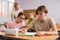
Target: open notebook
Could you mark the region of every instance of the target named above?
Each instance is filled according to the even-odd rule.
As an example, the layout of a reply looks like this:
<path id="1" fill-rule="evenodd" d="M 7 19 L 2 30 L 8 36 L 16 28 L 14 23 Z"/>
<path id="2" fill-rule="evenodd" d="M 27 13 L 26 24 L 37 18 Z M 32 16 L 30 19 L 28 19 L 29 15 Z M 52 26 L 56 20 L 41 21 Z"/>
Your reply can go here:
<path id="1" fill-rule="evenodd" d="M 28 32 L 24 34 L 19 34 L 19 36 L 33 36 L 37 33 L 33 32 Z"/>

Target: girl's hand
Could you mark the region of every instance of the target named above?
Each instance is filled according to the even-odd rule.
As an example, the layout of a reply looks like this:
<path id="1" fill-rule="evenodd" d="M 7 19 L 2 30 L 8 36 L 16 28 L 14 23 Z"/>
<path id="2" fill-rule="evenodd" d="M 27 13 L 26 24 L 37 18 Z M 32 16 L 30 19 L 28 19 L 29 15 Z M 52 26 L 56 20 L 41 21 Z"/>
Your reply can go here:
<path id="1" fill-rule="evenodd" d="M 26 29 L 22 29 L 20 32 L 24 34 L 28 31 Z"/>

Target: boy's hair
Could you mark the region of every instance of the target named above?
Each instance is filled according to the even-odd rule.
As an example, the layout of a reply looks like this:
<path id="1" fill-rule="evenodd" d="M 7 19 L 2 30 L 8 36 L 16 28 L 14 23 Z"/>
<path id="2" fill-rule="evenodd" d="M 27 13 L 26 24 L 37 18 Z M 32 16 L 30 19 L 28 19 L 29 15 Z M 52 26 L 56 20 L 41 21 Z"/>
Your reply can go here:
<path id="1" fill-rule="evenodd" d="M 43 6 L 39 6 L 36 11 L 36 14 L 38 14 L 38 11 L 43 11 L 44 13 L 48 13 L 46 6 L 42 5 Z"/>
<path id="2" fill-rule="evenodd" d="M 19 12 L 17 16 L 17 18 L 21 16 L 22 14 L 23 16 L 23 12 Z"/>

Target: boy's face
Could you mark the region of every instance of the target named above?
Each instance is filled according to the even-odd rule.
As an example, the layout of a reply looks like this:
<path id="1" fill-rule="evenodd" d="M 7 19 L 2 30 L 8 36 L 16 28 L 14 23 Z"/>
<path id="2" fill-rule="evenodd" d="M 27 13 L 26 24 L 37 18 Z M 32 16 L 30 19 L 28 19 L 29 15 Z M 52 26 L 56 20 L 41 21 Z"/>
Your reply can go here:
<path id="1" fill-rule="evenodd" d="M 47 14 L 42 11 L 38 11 L 38 17 L 41 19 L 43 19 L 46 15 Z"/>
<path id="2" fill-rule="evenodd" d="M 22 14 L 21 16 L 17 18 L 17 20 L 19 23 L 23 21 L 25 18 L 24 14 L 23 16 Z"/>

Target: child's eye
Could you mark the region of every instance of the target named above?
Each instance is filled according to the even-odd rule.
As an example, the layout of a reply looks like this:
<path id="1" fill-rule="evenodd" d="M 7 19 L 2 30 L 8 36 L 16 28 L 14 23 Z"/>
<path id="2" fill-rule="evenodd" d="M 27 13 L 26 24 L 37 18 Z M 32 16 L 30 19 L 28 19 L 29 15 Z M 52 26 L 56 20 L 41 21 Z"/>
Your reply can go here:
<path id="1" fill-rule="evenodd" d="M 19 18 L 22 19 L 26 19 L 24 18 Z"/>

